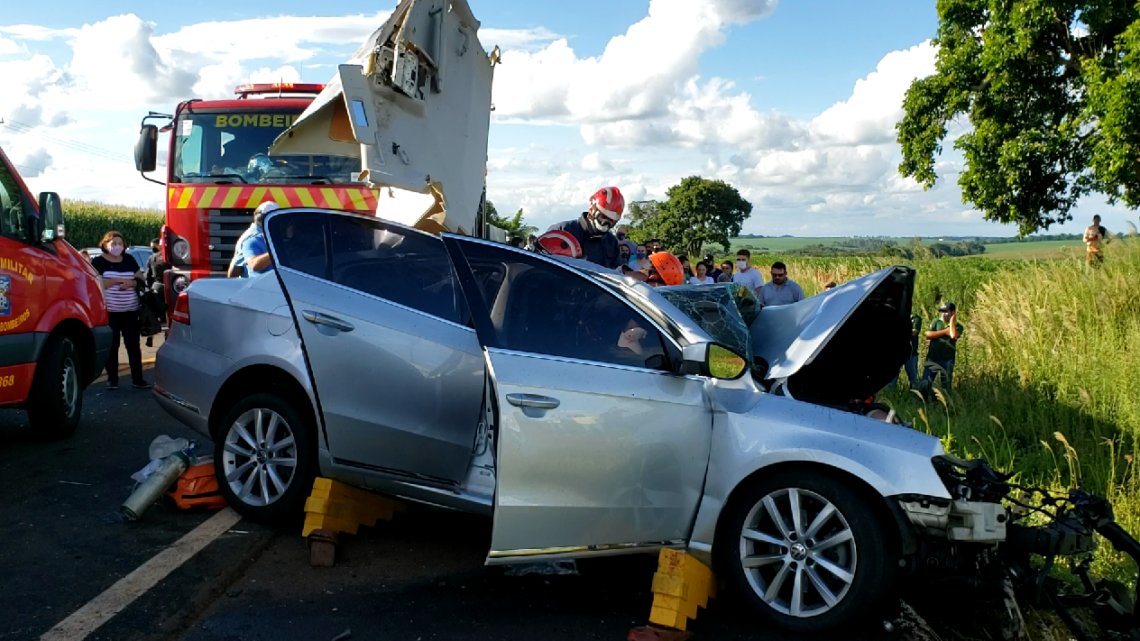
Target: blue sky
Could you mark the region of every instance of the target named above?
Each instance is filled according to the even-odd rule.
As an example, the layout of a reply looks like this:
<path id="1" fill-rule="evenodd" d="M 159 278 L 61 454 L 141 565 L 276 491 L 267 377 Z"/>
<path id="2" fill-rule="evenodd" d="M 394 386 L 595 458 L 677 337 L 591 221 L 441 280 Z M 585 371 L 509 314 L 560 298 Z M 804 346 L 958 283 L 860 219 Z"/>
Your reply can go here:
<path id="1" fill-rule="evenodd" d="M 938 26 L 934 0 L 630 0 L 553 3 L 507 0 L 470 0 L 484 47 L 503 46 L 503 64 L 496 69 L 487 189 L 501 211 L 522 207 L 528 220 L 543 227 L 581 211 L 590 193 L 602 185 L 617 184 L 630 199 L 662 198 L 667 188 L 689 174 L 720 178 L 735 185 L 755 206 L 745 232 L 805 235 L 1014 235 L 1015 229 L 986 222 L 960 199 L 955 172 L 961 161 L 952 151 L 940 160 L 944 179 L 930 192 L 897 175 L 898 149 L 891 132 L 909 81 L 932 72 L 935 51 L 927 42 Z M 26 125 L 20 131 L 0 126 L 0 142 L 37 187 L 76 197 L 147 206 L 161 205 L 163 188 L 143 182 L 128 161 L 138 121 L 148 109 L 169 110 L 180 99 L 225 97 L 235 85 L 251 79 L 325 81 L 395 5 L 327 0 L 317 10 L 308 2 L 243 3 L 44 0 L 38 3 L 9 3 L 0 13 L 0 76 L 7 86 L 0 98 L 0 117 Z M 1102 213 L 1109 228 L 1121 229 L 1137 216 L 1092 199 L 1077 211 L 1077 221 L 1051 231 L 1079 231 L 1092 213 Z"/>

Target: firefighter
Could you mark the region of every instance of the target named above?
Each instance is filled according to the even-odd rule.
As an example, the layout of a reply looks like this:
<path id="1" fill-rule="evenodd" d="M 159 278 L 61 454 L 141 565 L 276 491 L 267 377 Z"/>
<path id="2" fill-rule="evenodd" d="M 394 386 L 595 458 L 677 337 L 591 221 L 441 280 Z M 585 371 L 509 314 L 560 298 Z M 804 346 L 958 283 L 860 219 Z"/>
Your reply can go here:
<path id="1" fill-rule="evenodd" d="M 624 209 L 624 199 L 619 189 L 611 186 L 599 189 L 590 199 L 589 209 L 576 219 L 562 222 L 552 227 L 549 231 L 564 231 L 570 233 L 578 242 L 582 250 L 582 258 L 606 268 L 617 269 L 621 266 L 620 242 L 611 231 L 620 219 Z"/>
<path id="2" fill-rule="evenodd" d="M 570 232 L 563 230 L 553 230 L 545 233 L 536 240 L 536 251 L 551 255 L 578 258 L 582 258 L 582 249 L 577 239 Z"/>
<path id="3" fill-rule="evenodd" d="M 651 287 L 683 285 L 685 281 L 684 269 L 679 259 L 671 253 L 664 251 L 657 251 L 649 256 L 648 276 L 646 281 Z"/>

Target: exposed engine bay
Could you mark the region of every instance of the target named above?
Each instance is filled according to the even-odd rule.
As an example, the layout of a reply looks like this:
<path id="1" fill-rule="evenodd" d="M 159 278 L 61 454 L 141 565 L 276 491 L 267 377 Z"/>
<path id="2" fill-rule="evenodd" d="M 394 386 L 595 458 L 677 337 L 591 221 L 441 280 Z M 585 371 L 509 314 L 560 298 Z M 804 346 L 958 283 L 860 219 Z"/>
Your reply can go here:
<path id="1" fill-rule="evenodd" d="M 996 471 L 984 459 L 964 460 L 943 454 L 932 461 L 951 495 L 951 500 L 907 496 L 897 497 L 901 508 L 919 535 L 903 569 L 912 581 L 938 595 L 940 585 L 962 598 L 999 599 L 1009 614 L 1000 636 L 1008 639 L 1025 638 L 1025 623 L 1016 603 L 1052 610 L 1077 641 L 1099 638 L 1140 640 L 1140 619 L 1135 608 L 1135 587 L 1091 576 L 1090 568 L 1096 533 L 1135 562 L 1140 560 L 1140 543 L 1116 522 L 1108 499 L 1075 488 L 1062 496 L 1043 489 L 1010 482 L 1013 475 Z M 1092 621 L 1077 615 L 1077 610 L 1092 614 Z"/>

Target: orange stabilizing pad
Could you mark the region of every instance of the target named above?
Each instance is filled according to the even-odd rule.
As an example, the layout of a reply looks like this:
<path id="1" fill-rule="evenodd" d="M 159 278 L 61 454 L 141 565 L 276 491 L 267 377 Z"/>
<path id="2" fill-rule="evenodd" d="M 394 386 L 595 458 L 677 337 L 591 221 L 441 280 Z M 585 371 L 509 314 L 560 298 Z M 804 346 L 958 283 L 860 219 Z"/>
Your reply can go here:
<path id="1" fill-rule="evenodd" d="M 213 462 L 208 462 L 191 466 L 181 475 L 168 495 L 179 509 L 187 509 L 195 507 L 203 507 L 209 509 L 217 509 L 225 507 L 227 503 L 221 493 L 216 479 Z"/>
<path id="2" fill-rule="evenodd" d="M 274 202 L 282 207 L 311 207 L 363 212 L 375 212 L 380 190 L 356 186 L 322 185 L 289 186 L 225 185 L 177 185 L 168 187 L 168 209 L 253 209 L 264 202 Z"/>

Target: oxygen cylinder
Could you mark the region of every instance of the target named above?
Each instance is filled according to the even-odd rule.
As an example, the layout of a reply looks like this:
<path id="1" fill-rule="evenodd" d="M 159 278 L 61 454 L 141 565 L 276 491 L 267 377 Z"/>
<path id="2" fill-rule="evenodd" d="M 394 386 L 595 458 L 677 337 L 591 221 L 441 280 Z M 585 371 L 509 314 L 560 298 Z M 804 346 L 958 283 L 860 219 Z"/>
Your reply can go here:
<path id="1" fill-rule="evenodd" d="M 190 462 L 188 457 L 182 452 L 176 452 L 164 459 L 160 467 L 136 488 L 124 503 L 121 508 L 125 516 L 132 521 L 140 519 L 143 515 L 181 475 L 188 467 Z"/>

